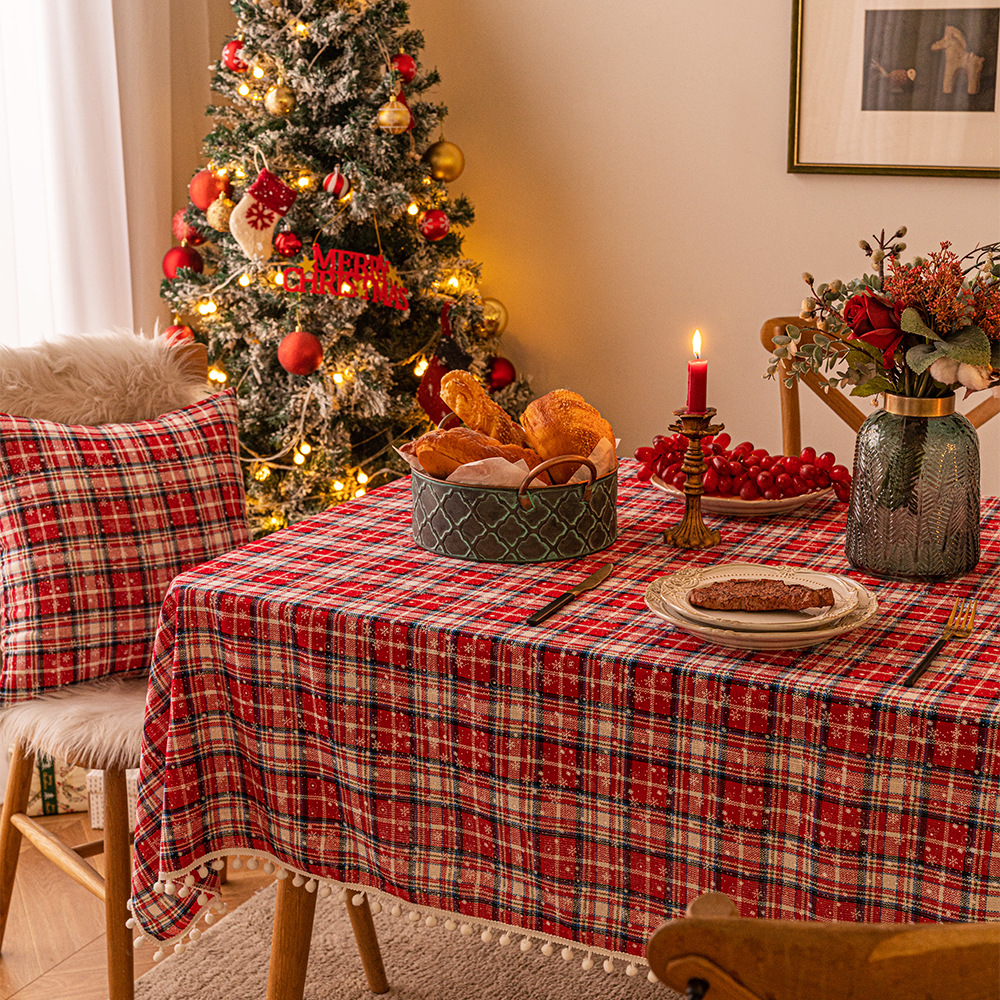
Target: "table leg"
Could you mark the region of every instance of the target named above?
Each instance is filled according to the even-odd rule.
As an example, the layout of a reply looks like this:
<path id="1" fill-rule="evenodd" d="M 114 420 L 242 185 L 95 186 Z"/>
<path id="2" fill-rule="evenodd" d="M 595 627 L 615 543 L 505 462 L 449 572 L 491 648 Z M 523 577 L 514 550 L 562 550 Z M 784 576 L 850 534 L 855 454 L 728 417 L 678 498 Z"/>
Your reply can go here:
<path id="1" fill-rule="evenodd" d="M 302 1000 L 304 988 L 317 896 L 315 892 L 307 892 L 304 886 L 294 887 L 292 877 L 278 881 L 266 1000 Z"/>
<path id="2" fill-rule="evenodd" d="M 356 905 L 349 899 L 346 904 L 349 916 L 370 991 L 376 994 L 388 993 L 389 987 L 368 900 L 366 896 L 360 905 Z"/>

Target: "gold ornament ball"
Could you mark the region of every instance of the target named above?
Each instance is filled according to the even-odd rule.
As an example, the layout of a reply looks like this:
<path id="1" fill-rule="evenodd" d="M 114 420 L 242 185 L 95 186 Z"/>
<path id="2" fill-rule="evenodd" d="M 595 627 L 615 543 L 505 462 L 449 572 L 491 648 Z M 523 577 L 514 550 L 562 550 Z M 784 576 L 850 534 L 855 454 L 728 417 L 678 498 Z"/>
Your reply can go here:
<path id="1" fill-rule="evenodd" d="M 220 232 L 228 232 L 230 217 L 236 203 L 230 199 L 226 198 L 224 194 L 220 194 L 209 206 L 206 212 L 206 220 L 212 228 Z"/>
<path id="2" fill-rule="evenodd" d="M 483 298 L 483 322 L 487 332 L 493 335 L 497 335 L 503 332 L 507 325 L 508 317 L 507 309 L 499 300 L 492 298 Z"/>
<path id="3" fill-rule="evenodd" d="M 296 103 L 295 95 L 291 89 L 283 84 L 278 84 L 268 90 L 265 96 L 264 103 L 267 110 L 274 115 L 287 115 L 294 110 Z"/>
<path id="4" fill-rule="evenodd" d="M 438 180 L 450 182 L 458 178 L 464 169 L 465 162 L 462 150 L 454 143 L 444 140 L 440 140 L 429 147 L 422 156 L 423 161 L 429 165 L 431 176 Z"/>
<path id="5" fill-rule="evenodd" d="M 378 110 L 378 127 L 393 134 L 399 134 L 407 130 L 411 120 L 411 116 L 407 107 L 393 98 L 392 98 Z"/>

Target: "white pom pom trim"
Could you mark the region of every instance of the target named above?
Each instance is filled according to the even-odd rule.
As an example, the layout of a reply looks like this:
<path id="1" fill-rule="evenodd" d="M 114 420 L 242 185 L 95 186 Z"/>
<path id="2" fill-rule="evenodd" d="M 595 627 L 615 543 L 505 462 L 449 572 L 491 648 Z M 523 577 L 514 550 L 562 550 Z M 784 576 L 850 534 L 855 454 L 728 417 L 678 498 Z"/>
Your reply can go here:
<path id="1" fill-rule="evenodd" d="M 490 921 L 461 922 L 444 910 L 404 909 L 400 902 L 387 895 L 380 901 L 381 891 L 364 886 L 346 885 L 333 880 L 319 879 L 307 873 L 285 868 L 271 857 L 228 855 L 228 863 L 235 870 L 244 867 L 250 871 L 261 867 L 265 873 L 274 873 L 277 879 L 292 878 L 292 885 L 326 898 L 335 893 L 340 903 L 361 906 L 367 901 L 371 914 L 378 914 L 387 908 L 393 917 L 406 916 L 407 922 L 432 928 L 443 925 L 447 930 L 458 930 L 464 938 L 477 933 L 484 945 L 496 941 L 502 948 L 516 941 L 520 952 L 526 955 L 537 943 L 543 956 L 550 957 L 558 953 L 568 964 L 578 956 L 573 947 L 559 940 L 536 937 L 530 932 Z M 213 871 L 219 872 L 226 867 L 227 858 L 205 859 L 189 870 L 161 876 L 153 885 L 153 891 L 183 899 L 190 896 L 196 899 L 199 907 L 206 908 L 204 923 L 210 926 L 217 918 L 212 911 L 223 913 L 229 908 L 225 902 L 196 886 L 197 876 L 204 879 Z M 631 956 L 606 952 L 599 948 L 596 961 L 593 950 L 587 951 L 581 961 L 581 969 L 589 972 L 599 961 L 608 975 L 617 971 L 616 958 L 623 958 L 625 975 L 635 978 L 646 964 L 638 963 Z M 188 941 L 178 940 L 172 946 L 175 953 L 181 953 L 200 939 L 202 932 L 196 927 L 187 934 Z M 659 981 L 650 969 L 645 975 L 651 984 Z M 140 925 L 131 917 L 126 923 L 130 929 Z M 162 946 L 153 960 L 159 961 L 165 954 Z M 141 936 L 134 941 L 136 948 L 146 937 Z"/>

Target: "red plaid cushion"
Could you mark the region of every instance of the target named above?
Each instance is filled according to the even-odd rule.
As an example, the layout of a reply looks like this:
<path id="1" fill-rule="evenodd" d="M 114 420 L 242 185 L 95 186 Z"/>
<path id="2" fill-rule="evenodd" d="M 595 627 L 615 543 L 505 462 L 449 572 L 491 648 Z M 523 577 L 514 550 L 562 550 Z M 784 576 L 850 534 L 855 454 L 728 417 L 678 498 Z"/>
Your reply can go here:
<path id="1" fill-rule="evenodd" d="M 0 413 L 0 705 L 28 698 L 44 689 L 115 673 L 147 669 L 161 602 L 172 579 L 181 572 L 232 549 L 248 539 L 242 478 L 237 455 L 237 401 L 231 390 L 157 418 L 137 423 L 79 427 Z"/>

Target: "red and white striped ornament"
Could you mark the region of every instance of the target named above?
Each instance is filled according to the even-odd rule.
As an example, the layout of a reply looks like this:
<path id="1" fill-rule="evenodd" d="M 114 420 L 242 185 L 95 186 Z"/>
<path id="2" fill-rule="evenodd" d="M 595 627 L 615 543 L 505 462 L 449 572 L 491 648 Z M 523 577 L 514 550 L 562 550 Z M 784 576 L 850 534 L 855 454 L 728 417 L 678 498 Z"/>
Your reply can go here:
<path id="1" fill-rule="evenodd" d="M 325 177 L 322 183 L 323 189 L 339 199 L 346 197 L 351 191 L 351 184 L 347 177 L 341 173 L 339 167 L 337 167 Z"/>

